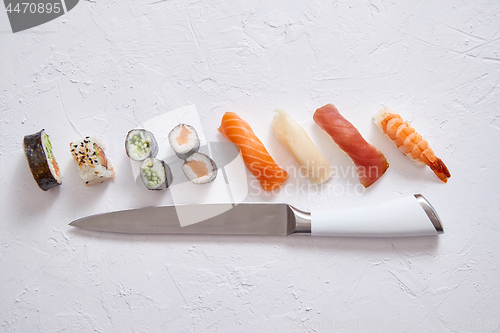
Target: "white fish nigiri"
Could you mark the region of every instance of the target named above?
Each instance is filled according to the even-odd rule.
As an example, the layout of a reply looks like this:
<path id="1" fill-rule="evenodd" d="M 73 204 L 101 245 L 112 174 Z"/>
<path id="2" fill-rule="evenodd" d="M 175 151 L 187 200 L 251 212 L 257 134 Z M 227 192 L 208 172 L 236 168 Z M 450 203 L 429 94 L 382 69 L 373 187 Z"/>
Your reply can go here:
<path id="1" fill-rule="evenodd" d="M 295 121 L 283 110 L 275 109 L 276 114 L 273 119 L 273 129 L 277 137 L 286 147 L 299 165 L 301 173 L 313 184 L 321 184 L 330 178 L 333 174 L 333 170 L 329 164 L 314 144 L 302 127 Z"/>

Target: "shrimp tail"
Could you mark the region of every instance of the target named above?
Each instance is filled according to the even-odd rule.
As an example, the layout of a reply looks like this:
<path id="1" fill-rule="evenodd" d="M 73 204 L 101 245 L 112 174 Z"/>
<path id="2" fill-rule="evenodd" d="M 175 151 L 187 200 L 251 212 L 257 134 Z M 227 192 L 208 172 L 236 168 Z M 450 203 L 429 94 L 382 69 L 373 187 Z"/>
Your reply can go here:
<path id="1" fill-rule="evenodd" d="M 445 183 L 447 183 L 447 179 L 451 177 L 451 174 L 448 169 L 444 163 L 441 159 L 437 158 L 435 162 L 430 165 L 430 167 L 437 176 Z"/>

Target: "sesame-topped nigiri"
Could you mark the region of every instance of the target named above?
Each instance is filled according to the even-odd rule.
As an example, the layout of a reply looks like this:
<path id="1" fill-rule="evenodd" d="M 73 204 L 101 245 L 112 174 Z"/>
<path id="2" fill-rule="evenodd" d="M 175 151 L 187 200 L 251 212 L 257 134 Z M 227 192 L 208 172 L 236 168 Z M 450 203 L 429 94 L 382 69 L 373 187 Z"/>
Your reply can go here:
<path id="1" fill-rule="evenodd" d="M 115 172 L 104 152 L 103 144 L 96 139 L 87 136 L 86 138 L 79 142 L 74 142 L 70 143 L 71 152 L 78 167 L 79 175 L 87 186 L 98 184 L 115 177 Z"/>

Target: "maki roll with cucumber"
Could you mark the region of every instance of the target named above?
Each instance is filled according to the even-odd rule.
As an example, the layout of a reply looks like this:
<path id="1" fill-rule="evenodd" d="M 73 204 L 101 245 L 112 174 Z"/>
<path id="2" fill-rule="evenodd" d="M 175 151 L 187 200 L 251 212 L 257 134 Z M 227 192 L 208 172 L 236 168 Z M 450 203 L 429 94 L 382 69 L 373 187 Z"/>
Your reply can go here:
<path id="1" fill-rule="evenodd" d="M 208 156 L 204 154 L 200 153 L 194 153 L 184 161 L 182 169 L 189 181 L 197 185 L 206 184 L 213 181 L 217 175 L 217 167 L 214 161 Z"/>
<path id="2" fill-rule="evenodd" d="M 200 141 L 197 133 L 194 127 L 186 124 L 179 124 L 170 131 L 169 136 L 169 141 L 173 150 L 179 158 L 184 159 L 188 158 L 191 155 L 199 150 L 200 145 Z"/>
<path id="3" fill-rule="evenodd" d="M 155 157 L 158 153 L 158 145 L 156 140 L 154 136 L 151 132 L 144 129 L 134 129 L 129 131 L 126 138 L 125 145 L 127 156 L 131 159 L 135 161 L 142 161 L 149 157 Z"/>
<path id="4" fill-rule="evenodd" d="M 34 134 L 24 136 L 23 144 L 26 157 L 32 174 L 39 187 L 43 190 L 46 191 L 56 186 L 61 185 L 61 181 L 60 170 L 53 154 L 51 145 L 48 134 L 46 134 L 44 129 Z"/>
<path id="5" fill-rule="evenodd" d="M 99 140 L 87 136 L 85 139 L 79 142 L 74 142 L 70 143 L 71 151 L 80 176 L 86 186 L 98 184 L 115 177 L 114 169 L 104 153 L 104 145 Z"/>
<path id="6" fill-rule="evenodd" d="M 170 167 L 163 161 L 156 158 L 146 158 L 142 163 L 140 168 L 140 172 L 141 178 L 143 182 L 147 189 L 152 190 L 163 190 L 170 186 L 173 179 Z"/>

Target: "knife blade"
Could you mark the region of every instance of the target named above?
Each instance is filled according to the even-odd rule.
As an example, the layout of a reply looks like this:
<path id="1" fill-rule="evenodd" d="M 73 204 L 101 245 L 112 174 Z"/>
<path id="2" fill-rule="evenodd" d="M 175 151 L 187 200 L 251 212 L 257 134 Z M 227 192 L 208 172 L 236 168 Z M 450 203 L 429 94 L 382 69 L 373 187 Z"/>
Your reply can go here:
<path id="1" fill-rule="evenodd" d="M 138 208 L 93 215 L 70 222 L 70 226 L 97 231 L 126 233 L 230 235 L 255 235 L 280 236 L 296 234 L 309 234 L 315 236 L 391 237 L 406 236 L 427 236 L 443 233 L 443 227 L 435 210 L 421 194 L 363 207 L 356 207 L 334 211 L 315 212 L 311 213 L 303 211 L 284 203 L 240 203 L 235 205 L 219 204 L 182 205 Z M 187 226 L 182 220 L 188 217 L 196 219 Z"/>

